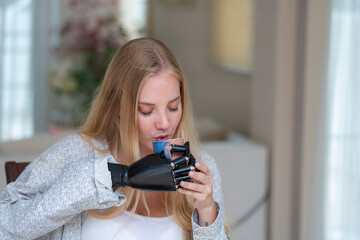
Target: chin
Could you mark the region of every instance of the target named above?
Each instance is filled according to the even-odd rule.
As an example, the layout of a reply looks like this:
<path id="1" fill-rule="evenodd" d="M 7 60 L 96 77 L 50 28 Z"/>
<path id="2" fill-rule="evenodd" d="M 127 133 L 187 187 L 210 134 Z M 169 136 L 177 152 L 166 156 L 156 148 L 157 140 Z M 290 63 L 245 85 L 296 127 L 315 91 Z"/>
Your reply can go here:
<path id="1" fill-rule="evenodd" d="M 138 147 L 140 147 L 139 151 L 140 149 L 140 154 L 141 156 L 145 156 L 154 152 L 153 147 L 152 141 L 151 143 L 148 144 L 150 145 L 143 145 Z"/>
<path id="2" fill-rule="evenodd" d="M 152 141 L 150 145 L 146 147 L 145 151 L 148 153 L 153 153 L 154 151 L 153 144 Z"/>

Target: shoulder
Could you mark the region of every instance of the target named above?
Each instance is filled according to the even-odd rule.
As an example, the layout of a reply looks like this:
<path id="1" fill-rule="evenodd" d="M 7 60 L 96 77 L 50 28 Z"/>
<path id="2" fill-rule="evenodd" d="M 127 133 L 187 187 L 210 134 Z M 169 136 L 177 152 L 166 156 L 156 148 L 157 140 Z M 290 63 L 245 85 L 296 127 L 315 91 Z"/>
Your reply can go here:
<path id="1" fill-rule="evenodd" d="M 69 145 L 73 145 L 82 146 L 82 145 L 86 146 L 86 142 L 84 138 L 81 134 L 77 133 L 74 133 L 67 136 L 62 139 L 57 143 L 54 145 L 64 146 Z"/>
<path id="2" fill-rule="evenodd" d="M 222 183 L 220 171 L 214 158 L 209 154 L 205 151 L 202 150 L 200 153 L 200 158 L 199 162 L 205 164 L 208 168 L 214 181 L 213 192 L 215 201 L 217 201 L 222 207 L 223 205 L 222 192 Z"/>
<path id="3" fill-rule="evenodd" d="M 64 159 L 68 158 L 73 157 L 77 158 L 88 157 L 89 155 L 93 150 L 93 149 L 85 140 L 82 135 L 76 133 L 67 136 L 62 139 L 49 148 L 44 152 L 41 155 L 42 158 L 48 159 L 54 157 L 58 159 Z"/>
<path id="4" fill-rule="evenodd" d="M 199 161 L 202 162 L 207 165 L 211 165 L 212 167 L 212 165 L 216 166 L 216 162 L 214 158 L 207 152 L 203 150 L 200 151 L 200 156 L 198 157 L 200 157 Z"/>
<path id="5" fill-rule="evenodd" d="M 75 149 L 79 150 L 80 149 L 89 149 L 90 147 L 90 145 L 86 142 L 84 137 L 80 134 L 76 133 L 69 135 L 62 139 L 53 146 L 52 148 L 65 149 L 70 150 Z"/>
<path id="6" fill-rule="evenodd" d="M 92 149 L 90 145 L 85 142 L 79 134 L 72 134 L 65 137 L 47 149 L 26 168 L 19 178 L 18 183 L 22 182 L 28 184 L 41 191 L 50 187 L 63 171 L 65 167 L 79 160 L 87 159 L 91 159 L 94 154 Z"/>
<path id="7" fill-rule="evenodd" d="M 202 151 L 201 149 L 199 158 L 200 157 L 199 161 L 200 163 L 204 163 L 209 169 L 213 176 L 215 175 L 219 175 L 219 170 L 216 161 L 210 154 L 203 150 Z"/>

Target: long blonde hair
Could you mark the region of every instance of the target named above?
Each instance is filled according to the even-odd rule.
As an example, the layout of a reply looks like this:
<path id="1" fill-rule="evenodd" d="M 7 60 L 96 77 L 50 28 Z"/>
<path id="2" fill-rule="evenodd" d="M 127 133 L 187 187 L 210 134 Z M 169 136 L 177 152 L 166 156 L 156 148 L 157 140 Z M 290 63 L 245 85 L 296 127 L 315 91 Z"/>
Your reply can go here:
<path id="1" fill-rule="evenodd" d="M 193 122 L 193 117 L 187 83 L 183 73 L 178 62 L 170 50 L 160 41 L 150 38 L 140 38 L 128 42 L 117 51 L 111 60 L 97 94 L 91 106 L 89 114 L 83 127 L 81 133 L 91 145 L 91 139 L 106 139 L 108 143 L 110 152 L 119 163 L 129 165 L 134 162 L 140 157 L 137 121 L 138 101 L 139 93 L 144 82 L 150 77 L 164 70 L 179 80 L 182 105 L 182 116 L 174 134 L 174 138 L 183 138 L 191 143 L 191 151 L 197 159 L 199 158 L 198 149 L 198 139 Z M 185 239 L 192 239 L 192 234 L 191 215 L 194 209 L 193 204 L 193 199 L 177 192 L 165 193 L 165 204 L 167 213 L 173 215 L 176 222 L 183 230 Z M 121 188 L 128 199 L 121 207 L 113 208 L 104 215 L 97 214 L 93 211 L 88 211 L 88 213 L 96 217 L 103 218 L 110 218 L 116 215 L 123 210 L 128 210 L 135 212 L 141 198 L 143 201 L 149 215 L 149 212 L 143 192 L 129 188 Z M 130 205 L 133 201 L 131 200 L 135 200 L 135 204 Z"/>

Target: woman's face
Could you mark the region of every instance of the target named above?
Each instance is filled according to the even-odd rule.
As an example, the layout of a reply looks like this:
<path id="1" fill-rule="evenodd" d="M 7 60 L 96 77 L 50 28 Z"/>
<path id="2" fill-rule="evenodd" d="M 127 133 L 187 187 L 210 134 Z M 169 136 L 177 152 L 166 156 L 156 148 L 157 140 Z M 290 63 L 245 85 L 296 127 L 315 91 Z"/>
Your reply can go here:
<path id="1" fill-rule="evenodd" d="M 140 153 L 142 157 L 151 153 L 153 153 L 153 141 L 161 141 L 174 138 L 173 137 L 182 115 L 182 110 L 180 88 L 179 81 L 173 76 L 164 71 L 163 71 L 147 79 L 140 91 L 138 113 L 138 121 L 139 141 Z"/>

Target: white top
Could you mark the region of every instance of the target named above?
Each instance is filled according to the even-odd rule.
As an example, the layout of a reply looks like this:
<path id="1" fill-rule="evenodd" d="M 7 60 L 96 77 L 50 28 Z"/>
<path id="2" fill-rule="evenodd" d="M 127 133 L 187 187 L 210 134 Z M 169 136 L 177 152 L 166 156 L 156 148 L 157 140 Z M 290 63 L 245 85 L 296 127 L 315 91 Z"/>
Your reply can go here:
<path id="1" fill-rule="evenodd" d="M 85 240 L 140 240 L 144 239 L 149 240 L 182 240 L 183 238 L 182 230 L 175 222 L 172 216 L 156 218 L 158 217 L 148 217 L 139 215 L 126 211 L 110 219 L 98 219 L 89 215 L 85 221 L 82 228 L 82 239 Z"/>

